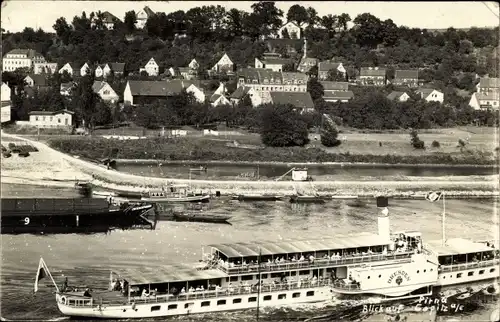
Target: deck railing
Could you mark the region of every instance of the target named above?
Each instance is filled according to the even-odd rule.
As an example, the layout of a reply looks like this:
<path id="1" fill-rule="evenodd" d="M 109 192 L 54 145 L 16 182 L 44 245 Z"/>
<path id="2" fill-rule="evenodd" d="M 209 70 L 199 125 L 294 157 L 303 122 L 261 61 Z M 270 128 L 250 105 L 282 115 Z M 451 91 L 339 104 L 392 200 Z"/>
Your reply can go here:
<path id="1" fill-rule="evenodd" d="M 346 283 L 338 281 L 336 281 L 332 284 L 332 288 L 335 289 L 339 290 L 356 291 L 361 291 L 360 286 L 356 283 Z"/>
<path id="2" fill-rule="evenodd" d="M 484 267 L 496 267 L 500 263 L 500 259 L 495 259 L 491 260 L 483 261 L 468 263 L 461 264 L 441 265 L 440 268 L 440 272 L 450 272 L 468 270 L 468 269 Z"/>
<path id="3" fill-rule="evenodd" d="M 412 257 L 411 256 L 415 252 L 403 252 L 399 253 L 396 253 L 384 255 L 381 254 L 367 255 L 355 257 L 345 257 L 338 259 L 316 259 L 312 262 L 307 260 L 303 261 L 291 261 L 280 263 L 261 263 L 260 273 L 261 273 L 311 268 L 319 268 L 350 264 L 360 264 L 379 261 L 403 259 Z M 260 270 L 257 264 L 233 266 L 234 267 L 227 267 L 227 265 L 222 265 L 218 264 L 215 266 L 230 275 L 235 274 L 256 273 Z"/>
<path id="4" fill-rule="evenodd" d="M 107 306 L 115 306 L 146 303 L 162 303 L 183 301 L 199 299 L 223 298 L 228 296 L 247 295 L 252 294 L 257 296 L 258 290 L 258 285 L 246 285 L 242 286 L 236 286 L 223 288 L 216 290 L 199 291 L 182 293 L 177 295 L 170 294 L 152 295 L 145 297 L 131 297 L 130 302 L 125 296 L 122 301 L 112 301 L 101 299 L 97 295 L 92 299 L 87 299 L 91 304 L 79 305 L 77 300 L 81 300 L 81 297 L 75 297 L 67 296 L 68 299 L 66 303 L 67 306 L 75 307 L 90 306 L 103 308 Z M 260 293 L 262 294 L 279 291 L 298 290 L 308 288 L 315 288 L 332 285 L 330 278 L 320 278 L 316 280 L 298 281 L 292 281 L 285 283 L 265 284 L 261 285 Z"/>

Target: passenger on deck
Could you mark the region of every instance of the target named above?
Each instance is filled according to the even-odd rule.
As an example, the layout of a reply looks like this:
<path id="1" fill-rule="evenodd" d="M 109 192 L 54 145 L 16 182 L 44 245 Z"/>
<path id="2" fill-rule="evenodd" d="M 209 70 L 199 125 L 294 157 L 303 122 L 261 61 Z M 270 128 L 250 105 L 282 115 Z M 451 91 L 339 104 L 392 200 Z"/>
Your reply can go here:
<path id="1" fill-rule="evenodd" d="M 312 255 L 310 255 L 309 257 L 309 261 L 312 265 L 314 263 L 315 257 Z"/>
<path id="2" fill-rule="evenodd" d="M 188 291 L 190 293 L 194 293 L 195 291 L 195 289 L 191 286 Z"/>
<path id="3" fill-rule="evenodd" d="M 186 291 L 184 286 L 181 290 L 181 294 L 185 294 Z"/>
<path id="4" fill-rule="evenodd" d="M 304 256 L 302 254 L 300 258 L 299 257 L 299 262 L 301 262 L 305 260 Z"/>
<path id="5" fill-rule="evenodd" d="M 148 292 L 145 288 L 142 290 L 141 297 L 141 298 L 145 298 L 149 297 L 150 294 Z"/>
<path id="6" fill-rule="evenodd" d="M 293 262 L 295 262 L 297 260 L 295 255 L 294 255 L 291 260 Z"/>
<path id="7" fill-rule="evenodd" d="M 86 288 L 83 295 L 85 297 L 92 297 L 91 293 L 90 292 L 89 288 Z"/>

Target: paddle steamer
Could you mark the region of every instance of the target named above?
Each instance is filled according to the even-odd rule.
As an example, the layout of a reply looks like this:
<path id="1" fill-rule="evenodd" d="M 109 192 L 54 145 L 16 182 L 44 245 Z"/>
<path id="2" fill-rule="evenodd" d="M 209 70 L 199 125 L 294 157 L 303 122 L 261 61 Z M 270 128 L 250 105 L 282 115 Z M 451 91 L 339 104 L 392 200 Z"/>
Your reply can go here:
<path id="1" fill-rule="evenodd" d="M 146 191 L 141 194 L 141 201 L 148 202 L 208 202 L 211 196 L 207 193 L 201 192 L 195 192 L 190 190 L 188 185 L 170 185 L 165 188 L 160 189 L 156 190 L 150 190 Z"/>
<path id="2" fill-rule="evenodd" d="M 166 267 L 117 270 L 112 272 L 110 278 L 110 291 L 101 293 L 85 294 L 57 289 L 56 300 L 59 309 L 64 315 L 97 318 L 146 318 L 247 309 L 329 301 L 338 294 L 378 295 L 391 299 L 398 299 L 431 295 L 435 286 L 457 283 L 458 277 L 449 280 L 448 274 L 463 274 L 465 283 L 498 277 L 498 251 L 487 244 L 468 242 L 466 249 L 460 251 L 454 248 L 456 241 L 450 246 L 434 247 L 422 244 L 420 232 L 404 232 L 391 234 L 387 207 L 378 217 L 378 234 L 367 233 L 316 240 L 299 240 L 287 242 L 264 242 L 209 245 L 210 251 L 205 254 L 204 249 L 199 268 Z M 457 259 L 465 259 L 466 263 L 449 263 L 445 261 L 450 256 L 450 249 L 454 249 L 453 257 Z M 43 270 L 50 273 L 41 258 L 38 274 Z"/>

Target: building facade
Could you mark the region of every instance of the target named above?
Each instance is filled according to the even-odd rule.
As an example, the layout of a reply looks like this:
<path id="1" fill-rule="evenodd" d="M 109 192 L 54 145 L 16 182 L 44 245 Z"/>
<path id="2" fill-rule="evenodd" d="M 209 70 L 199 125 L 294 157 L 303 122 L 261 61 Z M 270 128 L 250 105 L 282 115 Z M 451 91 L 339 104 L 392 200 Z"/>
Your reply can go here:
<path id="1" fill-rule="evenodd" d="M 34 69 L 35 64 L 42 63 L 46 63 L 45 58 L 41 54 L 36 51 L 32 49 L 13 49 L 6 54 L 3 58 L 2 65 L 2 71 L 14 71 L 22 68 L 26 68 L 30 70 Z"/>
<path id="2" fill-rule="evenodd" d="M 50 111 L 33 111 L 29 113 L 29 123 L 30 125 L 42 128 L 65 127 L 73 127 L 73 117 L 74 113 L 72 111 L 64 110 L 59 111 L 52 112 Z"/>

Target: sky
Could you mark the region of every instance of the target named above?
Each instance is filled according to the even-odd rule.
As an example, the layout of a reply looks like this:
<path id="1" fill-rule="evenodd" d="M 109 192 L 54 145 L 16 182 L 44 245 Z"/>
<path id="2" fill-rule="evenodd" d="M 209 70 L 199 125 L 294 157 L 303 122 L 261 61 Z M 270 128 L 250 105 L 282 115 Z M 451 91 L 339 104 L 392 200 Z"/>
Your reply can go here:
<path id="1" fill-rule="evenodd" d="M 432 29 L 441 29 L 451 27 L 457 28 L 484 27 L 499 26 L 499 8 L 495 2 L 388 2 L 364 1 L 315 1 L 281 2 L 277 1 L 275 5 L 286 13 L 291 5 L 295 4 L 314 7 L 320 15 L 348 13 L 353 20 L 358 14 L 368 12 L 383 20 L 391 19 L 398 25 L 404 25 L 410 27 Z M 2 0 L 1 23 L 3 29 L 13 32 L 22 31 L 25 27 L 40 28 L 49 32 L 54 32 L 52 27 L 58 17 L 63 16 L 70 23 L 75 15 L 79 15 L 84 11 L 88 14 L 93 11 L 108 11 L 122 20 L 126 11 L 134 10 L 138 11 L 147 5 L 155 12 L 171 12 L 179 10 L 186 11 L 194 7 L 206 5 L 220 5 L 228 9 L 235 8 L 251 12 L 252 1 L 170 1 L 166 2 L 140 1 L 82 1 L 46 0 L 40 1 L 18 0 Z"/>

